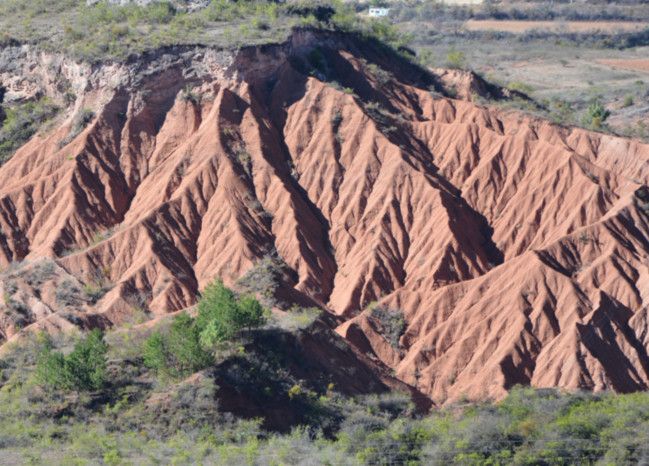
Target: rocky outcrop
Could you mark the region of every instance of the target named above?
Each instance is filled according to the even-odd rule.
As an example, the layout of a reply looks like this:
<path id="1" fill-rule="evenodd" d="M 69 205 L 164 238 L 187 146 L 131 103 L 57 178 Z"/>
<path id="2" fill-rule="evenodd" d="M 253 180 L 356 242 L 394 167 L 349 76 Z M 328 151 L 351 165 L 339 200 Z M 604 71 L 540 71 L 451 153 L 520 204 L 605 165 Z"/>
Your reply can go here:
<path id="1" fill-rule="evenodd" d="M 110 325 L 123 322 L 134 309 L 134 293 L 153 313 L 165 314 L 194 304 L 198 291 L 217 276 L 231 286 L 269 255 L 279 257 L 291 272 L 292 293 L 320 306 L 344 321 L 337 331 L 364 352 L 394 370 L 399 378 L 441 403 L 462 398 L 500 398 L 513 384 L 624 391 L 643 389 L 649 382 L 647 349 L 648 203 L 649 147 L 634 141 L 555 125 L 514 112 L 509 113 L 430 93 L 437 79 L 376 44 L 338 35 L 301 31 L 285 44 L 227 52 L 194 47 L 164 50 L 122 63 L 89 66 L 19 48 L 3 51 L 17 56 L 13 69 L 0 69 L 0 84 L 14 95 L 40 92 L 55 95 L 63 75 L 76 95 L 57 127 L 34 138 L 0 169 L 0 265 L 48 257 L 82 284 L 101 278 L 108 291 L 82 314 Z M 368 308 L 372 302 L 403 315 L 405 326 L 395 341 Z M 94 116 L 86 127 L 75 125 L 82 110 L 91 109 Z M 46 63 L 55 63 L 55 75 L 48 75 Z"/>

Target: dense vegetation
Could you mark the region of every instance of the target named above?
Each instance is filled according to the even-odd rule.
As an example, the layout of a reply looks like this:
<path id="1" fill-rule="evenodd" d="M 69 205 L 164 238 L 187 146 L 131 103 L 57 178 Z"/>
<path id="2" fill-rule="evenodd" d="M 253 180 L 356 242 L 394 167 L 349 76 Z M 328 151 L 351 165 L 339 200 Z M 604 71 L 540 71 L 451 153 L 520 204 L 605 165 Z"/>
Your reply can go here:
<path id="1" fill-rule="evenodd" d="M 106 379 L 106 355 L 108 348 L 103 339 L 103 334 L 96 328 L 85 337 L 76 342 L 71 353 L 66 355 L 60 352 L 54 351 L 51 339 L 42 335 L 42 348 L 38 357 L 36 371 L 36 380 L 45 387 L 53 389 L 70 390 L 99 390 L 104 386 Z"/>

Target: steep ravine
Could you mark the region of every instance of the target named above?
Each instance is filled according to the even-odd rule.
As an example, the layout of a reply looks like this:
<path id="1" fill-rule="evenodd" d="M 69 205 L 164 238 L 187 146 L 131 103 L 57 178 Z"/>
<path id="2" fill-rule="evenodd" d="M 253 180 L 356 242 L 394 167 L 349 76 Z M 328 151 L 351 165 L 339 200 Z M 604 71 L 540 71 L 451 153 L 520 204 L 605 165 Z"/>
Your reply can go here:
<path id="1" fill-rule="evenodd" d="M 163 50 L 121 63 L 87 65 L 36 52 L 29 47 L 7 47 L 0 52 L 0 83 L 9 99 L 20 100 L 46 94 L 65 108 L 58 120 L 27 143 L 0 170 L 0 266 L 55 257 L 54 288 L 68 279 L 107 287 L 100 301 L 59 309 L 44 295 L 29 302 L 45 305 L 25 323 L 40 326 L 62 321 L 63 311 L 91 326 L 123 323 L 139 304 L 160 315 L 194 305 L 199 290 L 218 276 L 230 286 L 268 255 L 278 256 L 291 269 L 293 298 L 322 306 L 343 322 L 336 331 L 437 403 L 469 398 L 500 398 L 514 383 L 627 392 L 649 385 L 647 318 L 649 291 L 649 147 L 634 141 L 555 125 L 515 112 L 506 112 L 440 96 L 437 79 L 376 44 L 342 35 L 298 30 L 288 43 L 229 52 L 193 47 Z M 406 322 L 402 337 L 390 341 L 388 327 L 368 306 L 373 302 Z M 6 319 L 0 320 L 1 334 L 9 338 L 19 329 Z M 79 115 L 93 111 L 87 126 L 79 127 Z M 19 288 L 13 299 L 24 302 L 27 288 Z M 475 77 L 458 76 L 471 85 Z"/>

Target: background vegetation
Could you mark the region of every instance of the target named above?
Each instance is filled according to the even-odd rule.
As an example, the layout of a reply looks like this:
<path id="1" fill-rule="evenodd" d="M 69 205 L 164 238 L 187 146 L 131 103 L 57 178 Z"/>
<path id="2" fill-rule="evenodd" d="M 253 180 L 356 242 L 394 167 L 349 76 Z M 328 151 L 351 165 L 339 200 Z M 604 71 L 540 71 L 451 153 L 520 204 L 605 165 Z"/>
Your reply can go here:
<path id="1" fill-rule="evenodd" d="M 410 38 L 410 47 L 416 51 L 421 62 L 431 67 L 450 67 L 471 70 L 483 76 L 487 81 L 524 92 L 533 98 L 539 105 L 523 100 L 483 102 L 536 114 L 560 124 L 582 126 L 599 131 L 649 139 L 649 114 L 642 102 L 649 92 L 646 70 L 627 67 L 636 61 L 646 59 L 649 46 L 649 3 L 631 0 L 587 2 L 551 1 L 492 1 L 479 5 L 454 5 L 437 2 L 410 2 L 404 1 L 390 2 L 390 20 L 399 32 Z M 549 21 L 553 28 L 539 25 L 529 30 L 504 27 L 499 29 L 498 21 L 516 21 Z M 590 29 L 579 32 L 568 27 L 568 22 L 591 22 Z M 468 27 L 468 20 L 477 21 L 486 20 L 491 22 L 491 29 Z M 605 112 L 593 118 L 593 104 L 600 104 L 609 114 L 604 119 Z M 633 30 L 615 26 L 618 21 L 627 21 L 626 26 L 638 25 Z M 599 21 L 613 21 L 598 28 Z M 608 60 L 620 61 L 620 66 L 612 64 Z"/>
<path id="2" fill-rule="evenodd" d="M 366 21 L 356 15 L 353 6 L 340 0 L 322 1 L 300 1 L 283 3 L 267 0 L 211 0 L 206 8 L 193 11 L 185 11 L 175 8 L 172 3 L 163 1 L 142 7 L 135 2 L 120 7 L 104 1 L 88 6 L 85 1 L 73 0 L 0 0 L 0 42 L 14 41 L 36 43 L 46 49 L 59 51 L 63 49 L 74 56 L 88 60 L 122 59 L 130 54 L 169 45 L 200 44 L 229 48 L 271 42 L 282 42 L 294 26 L 310 26 L 322 28 L 352 30 L 395 38 L 386 22 Z"/>

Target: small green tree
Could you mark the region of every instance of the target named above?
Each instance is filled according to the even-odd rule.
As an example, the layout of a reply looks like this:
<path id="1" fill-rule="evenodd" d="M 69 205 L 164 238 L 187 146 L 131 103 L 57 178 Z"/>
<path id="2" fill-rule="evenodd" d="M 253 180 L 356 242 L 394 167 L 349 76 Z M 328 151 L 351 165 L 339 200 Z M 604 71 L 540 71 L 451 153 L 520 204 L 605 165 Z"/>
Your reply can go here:
<path id="1" fill-rule="evenodd" d="M 68 388 L 68 383 L 65 372 L 65 359 L 62 353 L 53 351 L 52 351 L 51 347 L 42 350 L 37 360 L 36 379 L 39 384 L 53 388 Z"/>
<path id="2" fill-rule="evenodd" d="M 219 341 L 224 341 L 230 339 L 235 335 L 237 328 L 232 318 L 237 314 L 237 303 L 234 293 L 223 285 L 222 281 L 216 281 L 206 287 L 198 304 L 198 310 L 197 325 L 201 332 L 200 339 L 204 347 L 210 347 Z"/>
<path id="3" fill-rule="evenodd" d="M 73 352 L 68 355 L 65 359 L 66 372 L 76 389 L 91 390 L 95 390 L 99 389 L 104 385 L 106 378 L 106 355 L 108 347 L 104 340 L 101 330 L 95 329 L 85 338 L 76 343 Z"/>
<path id="4" fill-rule="evenodd" d="M 191 317 L 185 313 L 181 313 L 174 320 L 167 338 L 165 342 L 165 348 L 172 365 L 179 374 L 189 374 L 205 368 L 210 363 L 212 359 L 209 353 L 202 348 L 199 341 L 200 331 Z"/>
<path id="5" fill-rule="evenodd" d="M 610 116 L 611 112 L 602 105 L 599 101 L 595 101 L 589 105 L 586 114 L 584 123 L 596 129 L 600 129 L 607 118 Z"/>
<path id="6" fill-rule="evenodd" d="M 104 386 L 106 379 L 106 354 L 109 346 L 104 342 L 103 333 L 99 330 L 95 329 L 76 343 L 72 352 L 67 355 L 54 351 L 50 339 L 45 341 L 37 362 L 36 375 L 37 381 L 43 385 L 53 388 L 67 390 L 98 390 Z"/>
<path id="7" fill-rule="evenodd" d="M 250 329 L 263 324 L 265 319 L 263 306 L 252 296 L 244 296 L 239 298 L 219 280 L 206 287 L 198 306 L 198 316 L 194 319 L 184 312 L 175 317 L 167 332 L 154 332 L 146 341 L 143 348 L 144 364 L 160 373 L 173 377 L 185 376 L 209 366 L 213 359 L 210 351 L 217 343 L 233 339 L 242 328 Z"/>
<path id="8" fill-rule="evenodd" d="M 210 354 L 202 348 L 199 339 L 199 330 L 194 320 L 186 313 L 180 313 L 173 321 L 167 333 L 154 332 L 145 342 L 143 350 L 143 356 L 145 365 L 163 374 L 173 377 L 185 376 L 208 366 L 212 360 Z"/>
<path id="9" fill-rule="evenodd" d="M 160 332 L 154 332 L 145 342 L 143 348 L 143 359 L 145 366 L 153 369 L 158 372 L 164 370 L 167 364 L 167 360 L 165 352 L 164 342 L 164 338 Z"/>
<path id="10" fill-rule="evenodd" d="M 265 319 L 264 310 L 258 300 L 253 296 L 247 295 L 239 299 L 236 317 L 236 323 L 239 328 L 246 328 L 250 331 L 252 328 L 265 324 Z"/>
<path id="11" fill-rule="evenodd" d="M 200 330 L 200 342 L 206 348 L 213 347 L 216 343 L 232 339 L 242 328 L 250 329 L 261 325 L 265 322 L 264 310 L 260 303 L 252 296 L 245 296 L 237 300 L 236 295 L 218 280 L 206 287 L 198 304 L 197 326 Z"/>

